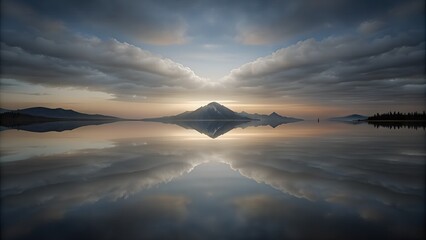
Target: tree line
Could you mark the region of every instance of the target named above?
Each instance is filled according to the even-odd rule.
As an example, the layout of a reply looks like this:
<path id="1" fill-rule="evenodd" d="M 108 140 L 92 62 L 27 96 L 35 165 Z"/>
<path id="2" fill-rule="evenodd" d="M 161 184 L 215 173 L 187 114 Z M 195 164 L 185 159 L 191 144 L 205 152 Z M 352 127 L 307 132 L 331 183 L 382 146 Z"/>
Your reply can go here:
<path id="1" fill-rule="evenodd" d="M 369 116 L 367 120 L 391 120 L 398 121 L 402 120 L 419 121 L 426 121 L 426 113 L 424 110 L 422 113 L 416 112 L 403 113 L 399 112 L 393 112 L 389 111 L 391 112 L 379 114 L 381 113 L 377 113 L 373 116 Z"/>

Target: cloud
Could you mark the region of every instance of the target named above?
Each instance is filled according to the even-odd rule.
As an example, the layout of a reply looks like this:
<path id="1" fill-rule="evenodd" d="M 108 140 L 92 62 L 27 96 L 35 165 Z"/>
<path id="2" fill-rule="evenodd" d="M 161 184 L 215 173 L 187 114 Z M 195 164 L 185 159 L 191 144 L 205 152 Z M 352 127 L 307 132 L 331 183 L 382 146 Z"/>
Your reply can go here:
<path id="1" fill-rule="evenodd" d="M 385 22 L 392 25 L 396 28 L 400 28 L 403 23 L 410 22 L 411 28 L 414 26 L 419 29 L 419 23 L 415 19 L 423 14 L 411 10 L 413 5 L 419 7 L 422 5 L 422 1 L 411 1 L 408 4 L 403 1 L 377 1 L 373 3 L 368 1 L 344 2 L 331 0 L 319 2 L 308 0 L 301 1 L 268 1 L 260 2 L 256 1 L 244 8 L 242 16 L 237 20 L 236 29 L 236 40 L 244 44 L 255 45 L 271 44 L 285 41 L 289 42 L 300 39 L 303 37 L 316 35 L 324 33 L 348 32 L 352 29 L 356 29 L 360 22 L 364 22 L 370 19 L 378 18 L 374 28 L 376 30 L 379 26 L 378 22 Z M 412 15 L 395 20 L 390 12 L 403 8 L 411 11 Z M 369 30 L 374 27 L 370 23 Z M 364 25 L 363 30 L 368 26 Z"/>
<path id="2" fill-rule="evenodd" d="M 186 37 L 187 25 L 184 19 L 177 14 L 173 14 L 173 9 L 168 8 L 167 5 L 160 6 L 153 1 L 97 1 L 57 1 L 53 2 L 47 1 L 30 1 L 22 0 L 20 1 L 6 1 L 1 5 L 6 7 L 5 13 L 9 16 L 17 17 L 21 20 L 25 20 L 26 24 L 31 25 L 35 23 L 30 21 L 40 21 L 46 19 L 61 19 L 63 23 L 74 26 L 87 31 L 108 32 L 113 36 L 118 37 L 124 35 L 143 42 L 156 45 L 164 45 L 181 44 L 187 41 Z M 50 24 L 54 21 L 48 21 Z"/>
<path id="3" fill-rule="evenodd" d="M 159 2 L 154 0 L 133 1 L 127 0 L 121 1 L 117 0 L 103 1 L 99 0 L 89 1 L 41 1 L 20 0 L 18 1 L 5 1 L 4 7 L 14 6 L 15 13 L 23 10 L 53 19 L 61 19 L 65 24 L 73 26 L 76 30 L 86 32 L 107 32 L 111 37 L 130 39 L 156 45 L 164 45 L 183 44 L 192 41 L 210 41 L 219 43 L 225 39 L 233 39 L 240 43 L 252 45 L 268 44 L 291 40 L 296 40 L 307 35 L 311 36 L 323 32 L 338 32 L 356 28 L 362 22 L 374 19 L 400 27 L 397 21 L 412 22 L 417 17 L 422 15 L 421 11 L 423 4 L 421 0 L 408 1 L 388 0 L 377 1 L 373 3 L 369 1 L 358 1 L 349 3 L 333 0 L 318 2 L 309 0 L 293 1 L 271 1 L 257 0 L 248 2 L 243 0 L 231 1 L 201 1 L 187 0 L 178 2 L 169 0 Z M 400 17 L 395 20 L 395 15 Z"/>
<path id="4" fill-rule="evenodd" d="M 358 28 L 358 31 L 365 34 L 373 33 L 380 29 L 384 24 L 383 22 L 375 20 L 371 20 L 369 21 L 365 21 L 360 24 Z"/>
<path id="5" fill-rule="evenodd" d="M 160 102 L 186 99 L 229 98 L 239 101 L 283 102 L 283 98 L 295 102 L 342 105 L 379 103 L 411 106 L 423 104 L 425 90 L 424 73 L 424 14 L 417 9 L 425 4 L 421 1 L 381 1 L 377 2 L 359 1 L 350 4 L 332 0 L 319 3 L 312 1 L 235 1 L 231 3 L 189 0 L 177 3 L 173 1 L 110 1 L 106 3 L 97 1 L 57 1 L 53 2 L 20 0 L 4 2 L 1 51 L 2 63 L 2 77 L 30 83 L 56 87 L 70 87 L 107 93 L 115 100 Z M 169 46 L 162 51 L 177 55 L 174 59 L 196 61 L 194 65 L 212 72 L 220 68 L 224 69 L 241 64 L 242 55 L 252 51 L 253 47 L 236 45 L 235 39 L 244 44 L 263 44 L 280 43 L 281 48 L 273 53 L 237 67 L 221 80 L 202 78 L 188 67 L 171 59 L 150 52 L 161 48 L 138 43 L 172 44 L 185 43 L 185 46 Z M 262 55 L 269 53 L 271 47 L 257 46 Z M 209 53 L 193 53 L 192 45 Z M 253 58 L 259 56 L 258 50 L 254 50 Z M 236 52 L 229 55 L 229 48 Z"/>
<path id="6" fill-rule="evenodd" d="M 113 95 L 117 98 L 129 98 L 134 95 L 152 97 L 158 92 L 169 92 L 173 89 L 178 92 L 187 89 L 197 89 L 207 84 L 207 80 L 196 75 L 191 69 L 169 59 L 157 55 L 130 44 L 113 39 L 104 40 L 94 37 L 83 36 L 65 31 L 45 36 L 24 35 L 17 33 L 9 33 L 3 40 L 1 49 L 2 63 L 2 76 L 4 77 L 41 85 L 61 87 L 73 87 L 105 92 Z"/>
<path id="7" fill-rule="evenodd" d="M 256 89 L 270 96 L 283 96 L 287 95 L 311 100 L 330 101 L 337 99 L 344 101 L 369 101 L 373 100 L 390 101 L 397 99 L 402 102 L 406 100 L 418 103 L 423 100 L 424 92 L 412 92 L 403 86 L 415 85 L 421 88 L 425 85 L 424 79 L 425 43 L 422 32 L 409 32 L 398 35 L 389 35 L 372 38 L 353 36 L 328 37 L 322 40 L 308 39 L 278 50 L 270 55 L 257 59 L 231 71 L 231 73 L 223 79 L 224 84 L 231 84 L 237 88 Z"/>

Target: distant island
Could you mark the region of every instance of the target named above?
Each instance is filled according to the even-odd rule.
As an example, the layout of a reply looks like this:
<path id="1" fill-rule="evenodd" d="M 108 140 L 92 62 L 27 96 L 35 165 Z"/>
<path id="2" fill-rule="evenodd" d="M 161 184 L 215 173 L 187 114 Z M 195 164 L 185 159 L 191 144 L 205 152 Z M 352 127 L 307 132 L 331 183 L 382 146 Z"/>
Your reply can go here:
<path id="1" fill-rule="evenodd" d="M 58 131 L 71 130 L 75 128 L 87 125 L 95 125 L 122 120 L 122 119 L 116 117 L 97 114 L 87 114 L 65 109 L 59 108 L 54 109 L 42 107 L 33 107 L 24 109 L 16 110 L 0 109 L 0 126 L 8 128 L 13 128 L 35 132 Z"/>
<path id="2" fill-rule="evenodd" d="M 350 122 L 366 120 L 369 117 L 358 114 L 351 114 L 353 115 L 349 115 L 341 117 L 336 117 L 330 118 L 327 120 L 333 121 Z"/>
<path id="3" fill-rule="evenodd" d="M 382 127 L 393 129 L 406 128 L 411 128 L 415 129 L 420 128 L 426 129 L 426 113 L 424 110 L 422 113 L 416 112 L 407 113 L 395 112 L 381 113 L 377 113 L 372 116 L 365 116 L 357 114 L 354 114 L 342 117 L 336 117 L 327 119 L 331 121 L 336 121 L 349 123 L 356 124 L 367 123 L 373 125 L 377 128 Z"/>
<path id="4" fill-rule="evenodd" d="M 268 115 L 258 114 L 252 114 L 244 112 L 238 113 L 216 102 L 212 102 L 204 106 L 203 106 L 193 111 L 187 111 L 178 115 L 155 118 L 151 118 L 143 119 L 143 121 L 159 122 L 166 123 L 175 124 L 188 129 L 193 129 L 210 137 L 215 138 L 235 128 L 243 128 L 253 126 L 270 126 L 274 128 L 282 124 L 290 123 L 304 120 L 300 119 L 282 116 L 274 112 Z"/>

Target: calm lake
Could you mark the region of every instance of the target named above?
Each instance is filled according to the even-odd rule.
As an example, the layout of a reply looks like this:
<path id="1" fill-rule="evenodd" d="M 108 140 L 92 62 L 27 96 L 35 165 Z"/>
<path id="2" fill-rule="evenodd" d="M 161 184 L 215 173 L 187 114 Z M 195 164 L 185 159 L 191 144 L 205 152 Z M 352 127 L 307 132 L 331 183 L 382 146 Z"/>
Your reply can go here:
<path id="1" fill-rule="evenodd" d="M 0 132 L 1 174 L 1 239 L 257 239 L 423 239 L 425 232 L 425 170 L 426 152 L 425 129 L 392 129 L 365 124 L 304 121 L 277 126 L 235 128 L 213 139 L 194 130 L 171 124 L 140 122 L 119 122 L 80 127 L 73 130 L 58 132 L 33 132 L 22 130 L 4 130 Z"/>

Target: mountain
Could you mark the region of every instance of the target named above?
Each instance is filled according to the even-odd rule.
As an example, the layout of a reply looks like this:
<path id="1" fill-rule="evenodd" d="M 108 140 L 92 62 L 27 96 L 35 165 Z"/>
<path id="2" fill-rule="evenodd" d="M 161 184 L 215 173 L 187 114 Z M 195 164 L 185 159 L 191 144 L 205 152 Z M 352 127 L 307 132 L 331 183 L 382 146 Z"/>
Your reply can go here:
<path id="1" fill-rule="evenodd" d="M 29 108 L 18 110 L 15 111 L 24 114 L 34 116 L 44 117 L 49 118 L 64 119 L 93 120 L 113 119 L 117 119 L 116 117 L 108 116 L 97 114 L 88 114 L 77 112 L 73 110 L 68 110 L 60 108 L 53 109 L 49 108 L 41 107 L 32 107 L 34 108 Z"/>
<path id="2" fill-rule="evenodd" d="M 247 117 L 242 116 L 226 107 L 216 102 L 212 102 L 207 105 L 199 108 L 194 111 L 189 111 L 173 116 L 163 117 L 159 118 L 143 119 L 150 121 L 249 121 L 254 120 Z"/>
<path id="3" fill-rule="evenodd" d="M 330 118 L 327 120 L 334 121 L 338 121 L 349 122 L 365 120 L 369 117 L 357 114 L 353 114 L 351 115 L 340 117 L 336 117 Z"/>
<path id="4" fill-rule="evenodd" d="M 246 124 L 240 125 L 240 127 L 257 126 L 264 126 L 268 125 L 274 128 L 282 124 L 287 123 L 302 121 L 302 119 L 300 119 L 289 117 L 282 116 L 274 112 L 269 115 L 265 115 L 254 113 L 256 114 L 245 113 L 247 112 L 240 112 L 239 115 L 256 120 L 259 120 L 257 121 L 250 122 L 250 124 Z"/>
<path id="5" fill-rule="evenodd" d="M 303 120 L 294 118 L 281 116 L 274 112 L 269 115 L 255 114 L 246 113 L 246 112 L 237 113 L 218 103 L 212 102 L 205 106 L 199 108 L 194 111 L 187 111 L 177 115 L 157 118 L 143 119 L 145 121 L 150 121 L 175 124 L 187 129 L 193 129 L 212 138 L 215 138 L 228 132 L 235 128 L 244 128 L 252 126 L 264 126 L 268 125 L 274 128 L 279 125 Z"/>

